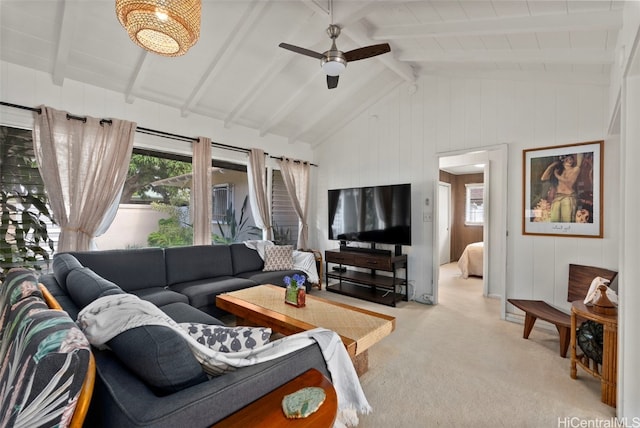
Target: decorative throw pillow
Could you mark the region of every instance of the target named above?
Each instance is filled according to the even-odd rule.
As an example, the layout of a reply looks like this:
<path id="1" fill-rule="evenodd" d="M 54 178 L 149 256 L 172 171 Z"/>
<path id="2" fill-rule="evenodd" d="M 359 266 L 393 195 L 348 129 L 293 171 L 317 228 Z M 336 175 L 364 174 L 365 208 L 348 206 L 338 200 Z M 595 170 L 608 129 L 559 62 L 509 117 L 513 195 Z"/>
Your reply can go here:
<path id="1" fill-rule="evenodd" d="M 257 327 L 231 327 L 194 323 L 180 323 L 179 326 L 185 330 L 189 335 L 200 343 L 215 351 L 222 352 L 238 352 L 257 348 L 266 345 L 269 341 L 272 331 L 270 328 Z"/>
<path id="2" fill-rule="evenodd" d="M 293 270 L 293 259 L 292 255 L 293 249 L 291 245 L 285 245 L 281 246 L 270 246 L 265 248 L 265 258 L 263 271 L 270 271 Z"/>
<path id="3" fill-rule="evenodd" d="M 208 380 L 207 376 L 188 345 L 187 340 L 178 333 L 169 327 L 157 325 L 143 325 L 125 331 L 112 338 L 107 344 L 121 362 L 148 385 L 157 395 L 164 396 Z"/>

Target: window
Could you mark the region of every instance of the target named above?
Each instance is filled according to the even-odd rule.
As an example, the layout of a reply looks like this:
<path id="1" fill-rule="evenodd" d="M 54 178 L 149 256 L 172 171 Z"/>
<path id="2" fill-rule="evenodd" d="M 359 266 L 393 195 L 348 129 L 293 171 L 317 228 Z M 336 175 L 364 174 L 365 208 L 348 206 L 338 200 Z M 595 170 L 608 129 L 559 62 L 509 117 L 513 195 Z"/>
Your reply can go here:
<path id="1" fill-rule="evenodd" d="M 212 220 L 215 225 L 217 222 L 224 223 L 228 222 L 227 215 L 227 211 L 233 204 L 233 185 L 227 183 L 223 184 L 214 185 L 212 189 L 212 205 L 213 209 Z"/>
<path id="2" fill-rule="evenodd" d="M 290 198 L 287 192 L 282 175 L 280 170 L 273 170 L 272 179 L 272 222 L 274 235 L 273 238 L 274 242 L 280 245 L 292 245 L 296 247 L 298 232 L 298 217 L 294 209 Z"/>
<path id="3" fill-rule="evenodd" d="M 32 139 L 32 131 L 23 129 L 0 126 L 0 282 L 12 267 L 25 267 L 46 272 L 53 252 L 56 247 L 60 230 L 54 221 L 35 158 Z"/>
<path id="4" fill-rule="evenodd" d="M 484 183 L 471 183 L 469 184 L 465 184 L 466 189 L 465 210 L 465 225 L 470 225 L 474 226 L 483 225 L 484 221 Z"/>

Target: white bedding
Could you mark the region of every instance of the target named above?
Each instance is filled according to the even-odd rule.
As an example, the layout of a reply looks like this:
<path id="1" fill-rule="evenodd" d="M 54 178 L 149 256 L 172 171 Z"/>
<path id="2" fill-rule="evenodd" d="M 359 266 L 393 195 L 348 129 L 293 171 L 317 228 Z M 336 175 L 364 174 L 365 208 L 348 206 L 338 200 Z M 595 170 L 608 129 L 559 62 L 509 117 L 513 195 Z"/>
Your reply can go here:
<path id="1" fill-rule="evenodd" d="M 483 277 L 483 242 L 475 242 L 467 245 L 462 255 L 458 261 L 458 265 L 462 273 L 462 277 L 466 279 L 469 275 Z"/>

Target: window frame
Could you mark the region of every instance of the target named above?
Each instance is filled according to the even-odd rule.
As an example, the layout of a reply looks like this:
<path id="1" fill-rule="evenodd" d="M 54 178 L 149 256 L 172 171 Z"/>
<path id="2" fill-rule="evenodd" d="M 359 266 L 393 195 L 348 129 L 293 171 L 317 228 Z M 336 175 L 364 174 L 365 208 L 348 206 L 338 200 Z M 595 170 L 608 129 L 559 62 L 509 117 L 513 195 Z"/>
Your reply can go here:
<path id="1" fill-rule="evenodd" d="M 227 211 L 231 205 L 232 209 L 234 206 L 234 188 L 233 184 L 229 183 L 222 183 L 216 184 L 211 186 L 212 208 L 212 216 L 211 220 L 214 225 L 219 223 L 222 224 L 228 224 L 227 217 Z M 222 207 L 221 214 L 216 212 L 216 191 L 220 192 L 224 189 L 226 191 L 226 195 L 224 207 Z"/>
<path id="2" fill-rule="evenodd" d="M 465 183 L 465 205 L 464 214 L 465 212 L 464 222 L 465 226 L 483 226 L 485 218 L 484 214 L 485 212 L 484 206 L 485 204 L 484 183 Z M 480 210 L 471 210 L 471 204 L 472 200 L 478 200 L 478 198 L 472 198 L 471 194 L 473 190 L 477 190 L 478 189 L 482 189 L 482 204 Z M 481 216 L 481 221 L 476 221 L 472 220 L 472 218 L 477 216 Z"/>

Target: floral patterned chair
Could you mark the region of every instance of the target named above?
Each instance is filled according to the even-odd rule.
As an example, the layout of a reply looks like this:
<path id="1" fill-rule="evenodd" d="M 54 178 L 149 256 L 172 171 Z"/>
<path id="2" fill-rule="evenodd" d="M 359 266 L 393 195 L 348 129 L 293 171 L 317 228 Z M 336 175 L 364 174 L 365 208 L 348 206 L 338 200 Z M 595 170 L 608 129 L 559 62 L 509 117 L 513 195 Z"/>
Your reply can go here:
<path id="1" fill-rule="evenodd" d="M 13 269 L 8 273 L 4 283 L 0 287 L 0 427 L 17 427 L 54 426 L 65 427 L 82 425 L 90 399 L 95 372 L 90 347 L 86 338 L 66 312 L 50 308 L 32 271 L 25 269 Z"/>

